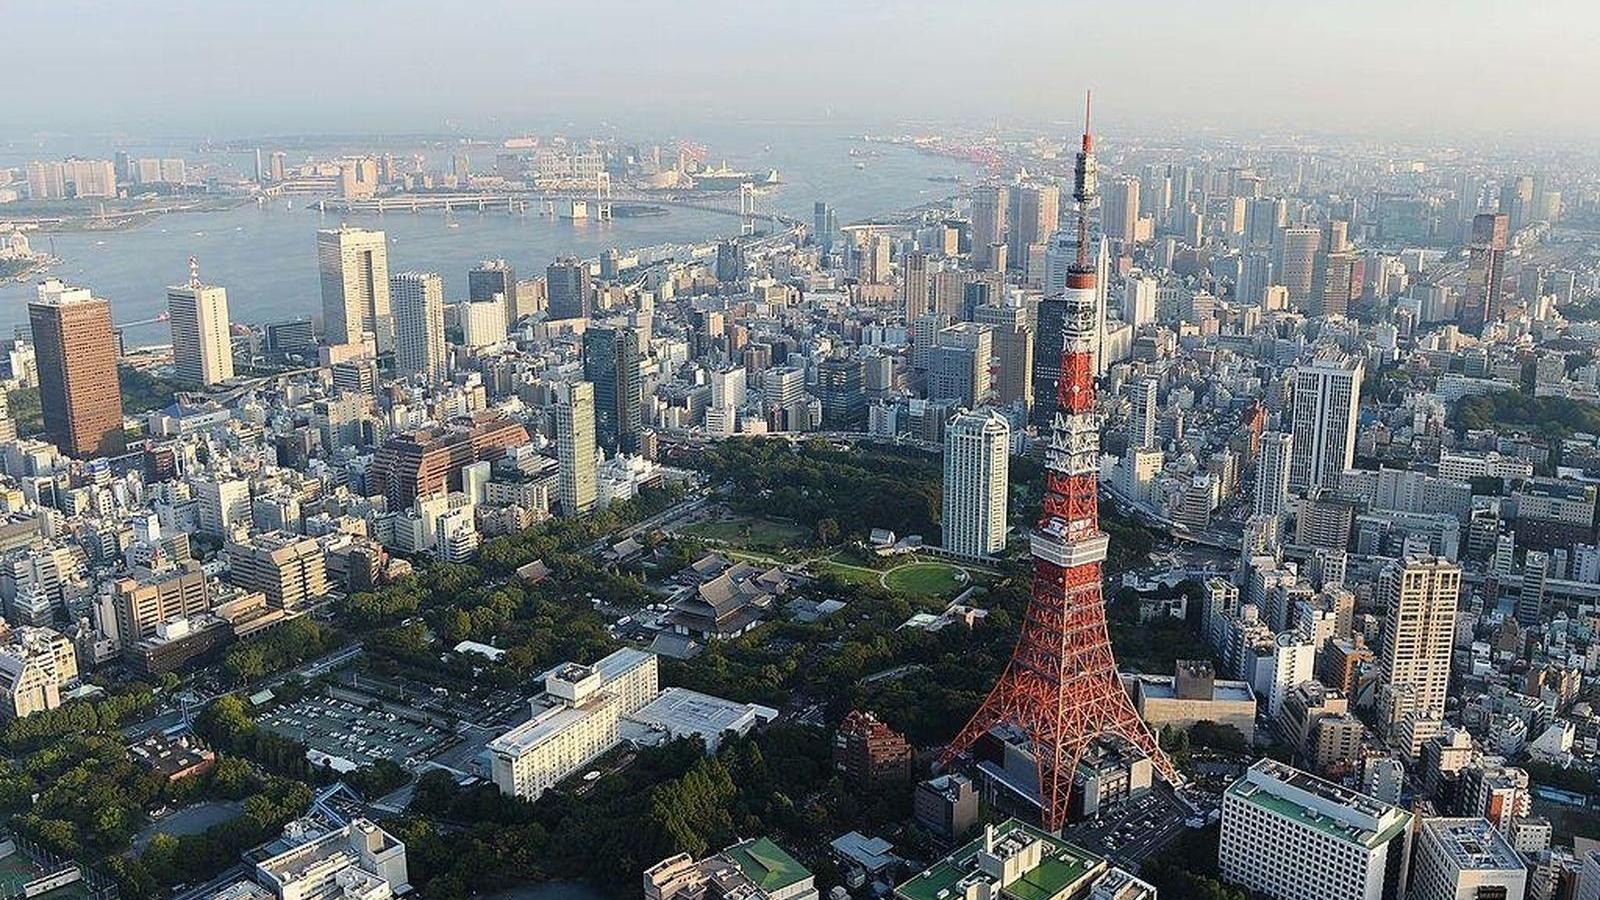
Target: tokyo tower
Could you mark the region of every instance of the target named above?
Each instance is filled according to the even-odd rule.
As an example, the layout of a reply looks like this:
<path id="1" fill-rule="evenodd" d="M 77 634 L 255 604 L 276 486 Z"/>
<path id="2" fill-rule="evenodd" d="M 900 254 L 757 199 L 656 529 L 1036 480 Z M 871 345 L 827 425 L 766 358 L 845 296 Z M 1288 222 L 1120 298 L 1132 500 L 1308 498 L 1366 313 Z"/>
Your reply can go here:
<path id="1" fill-rule="evenodd" d="M 1121 737 L 1149 757 L 1160 777 L 1177 787 L 1181 778 L 1134 708 L 1121 683 L 1109 639 L 1104 606 L 1101 565 L 1106 556 L 1108 537 L 1098 526 L 1097 495 L 1099 436 L 1095 412 L 1093 355 L 1098 335 L 1096 272 L 1088 250 L 1088 208 L 1096 192 L 1096 168 L 1086 100 L 1085 129 L 1075 166 L 1078 244 L 1076 261 L 1066 276 L 1063 342 L 1054 416 L 1046 458 L 1044 511 L 1031 537 L 1034 574 L 1031 596 L 1012 658 L 981 706 L 943 753 L 942 762 L 949 763 L 996 725 L 1013 725 L 1029 740 L 1037 768 L 1042 825 L 1054 833 L 1066 822 L 1074 772 L 1086 748 L 1099 736 Z"/>

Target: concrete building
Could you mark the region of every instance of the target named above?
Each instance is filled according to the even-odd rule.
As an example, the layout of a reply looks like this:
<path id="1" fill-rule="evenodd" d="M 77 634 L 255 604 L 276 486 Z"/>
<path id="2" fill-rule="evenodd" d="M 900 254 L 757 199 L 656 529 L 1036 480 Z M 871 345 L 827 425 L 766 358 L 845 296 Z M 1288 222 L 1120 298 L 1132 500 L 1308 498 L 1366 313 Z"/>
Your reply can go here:
<path id="1" fill-rule="evenodd" d="M 596 442 L 609 453 L 637 452 L 642 425 L 641 359 L 638 335 L 632 328 L 608 327 L 589 327 L 584 333 L 582 342 L 584 379 L 594 385 L 594 410 Z"/>
<path id="2" fill-rule="evenodd" d="M 1256 478 L 1252 512 L 1257 515 L 1280 515 L 1287 511 L 1294 440 L 1291 434 L 1279 432 L 1266 432 L 1261 435 L 1259 453 L 1256 460 Z"/>
<path id="3" fill-rule="evenodd" d="M 972 203 L 972 222 L 971 241 L 973 262 L 979 269 L 993 269 L 995 261 L 995 248 L 1002 245 L 1006 235 L 1008 191 L 999 185 L 982 185 L 974 189 Z"/>
<path id="4" fill-rule="evenodd" d="M 1159 382 L 1155 377 L 1143 376 L 1134 380 L 1130 389 L 1131 408 L 1128 432 L 1128 445 L 1130 450 L 1149 450 L 1159 446 L 1157 423 L 1159 409 L 1157 397 Z"/>
<path id="5" fill-rule="evenodd" d="M 1095 884 L 1114 871 L 1104 859 L 1015 818 L 987 826 L 980 836 L 895 887 L 893 900 L 947 900 L 964 897 L 974 900 L 1073 900 L 1091 895 Z"/>
<path id="6" fill-rule="evenodd" d="M 56 708 L 61 704 L 63 689 L 76 682 L 79 674 L 76 651 L 71 641 L 53 629 L 28 626 L 8 627 L 0 622 L 0 720 L 22 718 L 37 712 Z"/>
<path id="7" fill-rule="evenodd" d="M 917 784 L 913 798 L 914 817 L 919 825 L 933 835 L 944 840 L 956 840 L 965 835 L 978 821 L 979 806 L 976 788 L 970 779 L 958 773 L 940 775 Z"/>
<path id="8" fill-rule="evenodd" d="M 573 663 L 562 664 L 545 675 L 545 695 L 535 700 L 533 717 L 487 744 L 493 781 L 505 795 L 534 799 L 618 744 L 620 718 L 647 705 L 658 693 L 658 672 L 655 654 L 625 648 L 590 666 Z"/>
<path id="9" fill-rule="evenodd" d="M 1417 728 L 1415 722 L 1439 723 L 1444 717 L 1462 573 L 1460 566 L 1435 557 L 1410 557 L 1389 564 L 1379 574 L 1376 595 L 1384 612 L 1382 637 L 1378 657 L 1380 679 L 1379 720 L 1393 743 L 1405 733 L 1405 749 L 1415 758 L 1421 743 L 1436 732 Z"/>
<path id="10" fill-rule="evenodd" d="M 942 546 L 951 552 L 970 557 L 992 556 L 1004 549 L 1007 529 L 1010 429 L 1006 419 L 997 412 L 960 413 L 946 426 L 943 485 Z"/>
<path id="11" fill-rule="evenodd" d="M 316 238 L 324 320 L 324 340 L 330 344 L 360 344 L 367 333 L 373 334 L 379 353 L 394 350 L 394 327 L 390 303 L 390 283 L 385 232 L 347 226 L 335 229 L 318 230 Z"/>
<path id="12" fill-rule="evenodd" d="M 1422 821 L 1416 840 L 1411 875 L 1410 900 L 1523 900 L 1528 878 L 1528 871 L 1520 856 L 1498 829 L 1482 818 L 1430 818 Z"/>
<path id="13" fill-rule="evenodd" d="M 230 541 L 226 546 L 229 563 L 229 580 L 245 590 L 263 592 L 270 606 L 293 610 L 325 597 L 330 587 L 322 547 L 316 539 L 283 532 L 268 532 L 240 541 Z"/>
<path id="14" fill-rule="evenodd" d="M 551 319 L 589 318 L 592 308 L 593 287 L 588 265 L 576 258 L 560 258 L 547 267 L 547 276 L 548 314 Z"/>
<path id="15" fill-rule="evenodd" d="M 1405 811 L 1270 759 L 1261 759 L 1223 794 L 1219 863 L 1223 880 L 1280 900 L 1396 900 L 1404 895 L 1413 817 Z"/>
<path id="16" fill-rule="evenodd" d="M 911 770 L 913 750 L 903 737 L 866 710 L 852 710 L 841 723 L 834 736 L 833 751 L 834 764 L 850 781 L 863 786 L 908 780 Z"/>
<path id="17" fill-rule="evenodd" d="M 390 293 L 395 326 L 395 372 L 401 376 L 418 375 L 430 382 L 441 380 L 447 373 L 443 285 L 439 273 L 408 271 L 390 277 Z"/>
<path id="18" fill-rule="evenodd" d="M 594 385 L 590 381 L 562 384 L 557 387 L 556 417 L 559 469 L 559 488 L 562 512 L 566 516 L 578 515 L 593 508 L 597 499 L 597 475 L 595 397 Z"/>
<path id="19" fill-rule="evenodd" d="M 1311 361 L 1297 370 L 1293 403 L 1293 421 L 1289 483 L 1292 489 L 1303 492 L 1313 487 L 1336 488 L 1342 472 L 1352 467 L 1356 438 L 1356 422 L 1363 368 L 1362 360 L 1335 348 L 1326 347 L 1316 352 Z"/>
<path id="20" fill-rule="evenodd" d="M 948 400 L 972 409 L 991 400 L 991 363 L 993 355 L 992 327 L 970 322 L 962 322 L 939 330 L 931 357 L 928 378 L 928 398 L 935 401 Z"/>
<path id="21" fill-rule="evenodd" d="M 1131 692 L 1139 715 L 1155 732 L 1167 727 L 1187 729 L 1201 721 L 1236 728 L 1247 743 L 1252 743 L 1255 735 L 1256 697 L 1249 683 L 1244 681 L 1217 679 L 1212 664 L 1205 660 L 1178 660 L 1174 677 L 1142 674 L 1131 676 Z"/>
<path id="22" fill-rule="evenodd" d="M 179 618 L 186 618 L 206 611 L 210 608 L 207 579 L 198 562 L 190 560 L 170 570 L 157 573 L 146 570 L 136 570 L 132 575 L 117 580 L 111 594 L 115 635 L 120 641 L 129 642 L 154 636 L 160 624 Z"/>
<path id="23" fill-rule="evenodd" d="M 124 446 L 121 394 L 117 368 L 119 343 L 113 330 L 110 302 L 93 296 L 89 289 L 69 287 L 54 278 L 37 285 L 37 299 L 28 304 L 29 323 L 35 348 L 41 411 L 46 437 L 64 454 L 85 459 L 120 453 Z"/>
<path id="24" fill-rule="evenodd" d="M 646 900 L 819 900 L 813 874 L 769 838 L 761 837 L 740 842 L 698 863 L 686 853 L 676 854 L 646 869 L 643 875 L 643 895 Z"/>
<path id="25" fill-rule="evenodd" d="M 187 285 L 169 287 L 167 295 L 173 351 L 174 370 L 178 379 L 193 385 L 209 386 L 232 378 L 234 374 L 227 295 L 225 288 L 200 283 L 196 274 Z"/>
<path id="26" fill-rule="evenodd" d="M 256 882 L 272 891 L 277 900 L 386 900 L 410 890 L 405 844 L 369 820 L 358 817 L 346 825 L 336 827 L 308 818 L 289 823 L 282 837 L 245 855 L 253 863 Z"/>

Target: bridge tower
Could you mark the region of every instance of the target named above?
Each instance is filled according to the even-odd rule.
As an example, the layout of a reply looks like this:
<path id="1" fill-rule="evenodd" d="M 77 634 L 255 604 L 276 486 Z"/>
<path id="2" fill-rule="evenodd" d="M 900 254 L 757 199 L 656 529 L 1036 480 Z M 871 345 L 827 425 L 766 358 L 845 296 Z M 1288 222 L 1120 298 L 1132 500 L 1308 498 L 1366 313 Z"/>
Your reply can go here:
<path id="1" fill-rule="evenodd" d="M 745 182 L 740 184 L 739 197 L 741 224 L 741 235 L 753 235 L 756 230 L 756 193 L 753 183 Z"/>
<path id="2" fill-rule="evenodd" d="M 613 217 L 611 200 L 612 196 L 611 187 L 611 180 L 609 172 L 601 171 L 596 176 L 596 210 L 595 217 L 597 221 L 611 221 Z"/>
<path id="3" fill-rule="evenodd" d="M 1034 570 L 1031 596 L 1013 657 L 977 711 L 940 756 L 948 764 L 995 726 L 1013 726 L 1025 736 L 1035 761 L 1042 825 L 1057 833 L 1066 822 L 1074 776 L 1085 750 L 1100 736 L 1121 738 L 1147 756 L 1160 776 L 1176 788 L 1182 779 L 1138 714 L 1123 687 L 1111 647 L 1105 615 L 1102 569 L 1109 538 L 1098 526 L 1099 427 L 1095 409 L 1093 361 L 1097 333 L 1097 270 L 1087 254 L 1088 208 L 1095 193 L 1096 169 L 1086 104 L 1085 130 L 1075 167 L 1079 254 L 1065 281 L 1066 306 L 1055 407 L 1046 458 L 1043 512 L 1030 539 Z"/>

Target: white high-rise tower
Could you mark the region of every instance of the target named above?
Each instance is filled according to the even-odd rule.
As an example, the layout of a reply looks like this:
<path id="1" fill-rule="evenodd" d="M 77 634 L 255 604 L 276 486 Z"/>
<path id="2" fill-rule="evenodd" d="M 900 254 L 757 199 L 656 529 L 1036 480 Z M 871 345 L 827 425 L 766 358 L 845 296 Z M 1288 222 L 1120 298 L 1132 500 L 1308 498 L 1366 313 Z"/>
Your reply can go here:
<path id="1" fill-rule="evenodd" d="M 1290 488 L 1302 492 L 1314 487 L 1336 488 L 1343 472 L 1353 463 L 1356 434 L 1356 421 L 1363 367 L 1361 359 L 1334 347 L 1319 349 L 1308 364 L 1299 368 L 1296 376 L 1293 403 L 1293 439 Z"/>
<path id="2" fill-rule="evenodd" d="M 992 411 L 957 414 L 947 426 L 944 455 L 942 541 L 945 549 L 961 555 L 975 557 L 992 555 L 1004 549 L 1007 520 L 1010 427 L 1002 414 Z"/>

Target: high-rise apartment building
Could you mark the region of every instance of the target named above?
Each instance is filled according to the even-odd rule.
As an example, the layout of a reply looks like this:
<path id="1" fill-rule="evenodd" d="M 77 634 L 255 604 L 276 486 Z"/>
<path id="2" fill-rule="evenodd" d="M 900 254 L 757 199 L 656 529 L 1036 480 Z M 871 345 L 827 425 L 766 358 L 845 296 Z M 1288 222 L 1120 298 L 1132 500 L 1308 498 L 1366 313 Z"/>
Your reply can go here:
<path id="1" fill-rule="evenodd" d="M 598 444 L 612 454 L 622 451 L 637 452 L 642 425 L 641 358 L 637 333 L 631 328 L 606 326 L 588 328 L 583 335 L 584 379 L 593 384 L 595 429 Z"/>
<path id="2" fill-rule="evenodd" d="M 1392 737 L 1410 734 L 1406 741 L 1414 745 L 1435 733 L 1415 726 L 1417 722 L 1438 723 L 1444 717 L 1462 572 L 1459 566 L 1441 558 L 1413 556 L 1390 563 L 1379 574 L 1376 594 L 1383 613 L 1383 631 L 1379 652 L 1380 698 L 1380 723 Z"/>
<path id="3" fill-rule="evenodd" d="M 1311 361 L 1297 369 L 1293 402 L 1293 436 L 1290 488 L 1304 492 L 1313 487 L 1336 488 L 1342 474 L 1353 463 L 1356 434 L 1356 421 L 1363 367 L 1361 359 L 1333 347 L 1324 347 L 1316 352 Z"/>
<path id="4" fill-rule="evenodd" d="M 592 510 L 597 500 L 597 477 L 595 387 L 591 382 L 575 382 L 558 385 L 555 407 L 559 469 L 559 485 L 562 513 L 568 517 Z"/>
<path id="5" fill-rule="evenodd" d="M 1157 447 L 1158 378 L 1142 376 L 1133 381 L 1130 392 L 1131 407 L 1128 438 L 1129 450 L 1145 450 Z"/>
<path id="6" fill-rule="evenodd" d="M 1256 460 L 1256 477 L 1253 510 L 1253 514 L 1276 516 L 1286 512 L 1287 508 L 1294 439 L 1292 434 L 1277 432 L 1263 432 L 1260 438 L 1259 451 Z"/>
<path id="7" fill-rule="evenodd" d="M 395 326 L 395 371 L 402 376 L 421 375 L 431 382 L 445 377 L 447 364 L 444 319 L 443 278 L 437 273 L 408 271 L 391 276 L 390 290 Z"/>
<path id="8" fill-rule="evenodd" d="M 1271 759 L 1261 759 L 1224 792 L 1218 857 L 1222 877 L 1228 882 L 1277 900 L 1399 900 L 1406 894 L 1412 815 L 1404 810 Z"/>
<path id="9" fill-rule="evenodd" d="M 952 553 L 974 557 L 990 556 L 1004 550 L 1007 525 L 1007 515 L 1010 429 L 1004 415 L 991 411 L 958 414 L 946 425 L 943 488 L 942 546 Z"/>
<path id="10" fill-rule="evenodd" d="M 974 190 L 972 205 L 971 253 L 974 264 L 983 270 L 993 268 L 995 260 L 995 247 L 1003 245 L 1006 232 L 1008 191 L 999 185 L 981 185 Z"/>
<path id="11" fill-rule="evenodd" d="M 317 246 L 322 295 L 325 341 L 330 344 L 352 344 L 361 342 L 363 333 L 372 333 L 379 353 L 391 352 L 394 346 L 393 321 L 391 316 L 386 238 L 385 232 L 347 226 L 317 231 Z"/>
<path id="12" fill-rule="evenodd" d="M 89 289 L 69 287 L 54 278 L 37 285 L 37 299 L 29 303 L 28 312 L 35 349 L 42 415 L 46 435 L 62 452 L 75 457 L 96 457 L 120 453 L 124 446 L 121 397 L 118 375 L 118 342 L 113 329 L 110 301 L 93 297 Z"/>
<path id="13" fill-rule="evenodd" d="M 547 267 L 547 306 L 549 317 L 553 319 L 588 318 L 592 310 L 592 287 L 590 273 L 587 264 L 576 258 L 560 258 Z"/>
<path id="14" fill-rule="evenodd" d="M 169 287 L 167 292 L 175 374 L 179 380 L 195 385 L 209 386 L 232 378 L 234 374 L 227 295 L 223 287 L 202 284 L 194 272 L 186 285 Z"/>

